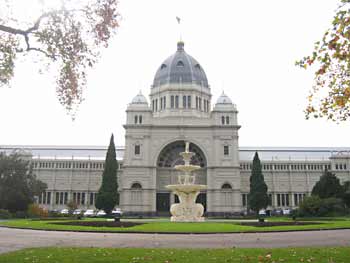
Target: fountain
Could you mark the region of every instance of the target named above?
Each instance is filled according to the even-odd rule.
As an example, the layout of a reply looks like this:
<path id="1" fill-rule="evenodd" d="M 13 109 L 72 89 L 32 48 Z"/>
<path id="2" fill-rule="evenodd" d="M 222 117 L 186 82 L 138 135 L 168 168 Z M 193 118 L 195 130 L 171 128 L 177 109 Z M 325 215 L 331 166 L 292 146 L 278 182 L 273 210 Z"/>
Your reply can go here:
<path id="1" fill-rule="evenodd" d="M 184 173 L 178 176 L 178 184 L 174 185 L 167 185 L 166 188 L 172 190 L 172 192 L 178 196 L 180 203 L 173 204 L 170 209 L 170 213 L 172 214 L 171 221 L 176 222 L 195 222 L 204 221 L 204 217 L 202 217 L 204 212 L 204 208 L 202 204 L 197 204 L 195 201 L 201 190 L 207 189 L 207 185 L 203 185 L 195 184 L 195 176 L 190 173 L 201 168 L 200 166 L 190 164 L 190 159 L 196 154 L 193 152 L 189 152 L 189 142 L 186 142 L 185 152 L 181 152 L 180 155 L 182 156 L 185 163 L 184 165 L 176 165 L 175 169 L 183 172 Z"/>

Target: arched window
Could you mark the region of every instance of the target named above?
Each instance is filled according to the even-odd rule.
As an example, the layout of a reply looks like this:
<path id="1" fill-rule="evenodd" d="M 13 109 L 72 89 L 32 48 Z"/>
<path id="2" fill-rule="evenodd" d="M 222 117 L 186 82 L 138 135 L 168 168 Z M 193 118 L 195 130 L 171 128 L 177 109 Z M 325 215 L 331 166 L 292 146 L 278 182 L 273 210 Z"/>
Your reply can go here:
<path id="1" fill-rule="evenodd" d="M 183 61 L 179 60 L 176 65 L 178 67 L 184 67 L 184 65 Z"/>
<path id="2" fill-rule="evenodd" d="M 134 123 L 137 124 L 138 116 L 136 114 L 134 117 Z"/>
<path id="3" fill-rule="evenodd" d="M 185 148 L 185 142 L 183 141 L 176 141 L 166 146 L 162 151 L 159 156 L 157 164 L 158 164 L 158 167 L 168 168 L 173 167 L 180 164 L 184 164 L 183 158 L 180 155 L 181 152 L 184 152 Z M 195 155 L 191 157 L 191 161 L 190 163 L 194 165 L 199 165 L 202 167 L 206 167 L 206 160 L 204 155 L 201 149 L 195 145 L 191 143 L 190 144 L 189 149 L 190 151 L 195 153 Z"/>
<path id="4" fill-rule="evenodd" d="M 230 124 L 229 116 L 226 116 L 226 124 Z"/>
<path id="5" fill-rule="evenodd" d="M 232 188 L 232 186 L 230 184 L 226 183 L 222 185 L 221 189 L 227 190 L 231 190 Z"/>
<path id="6" fill-rule="evenodd" d="M 138 190 L 142 189 L 142 187 L 140 183 L 133 183 L 131 187 L 132 190 Z"/>
<path id="7" fill-rule="evenodd" d="M 197 65 L 196 63 L 195 68 L 199 70 L 201 69 L 201 66 L 198 64 Z"/>
<path id="8" fill-rule="evenodd" d="M 225 117 L 223 116 L 222 115 L 221 120 L 222 125 L 226 124 L 225 123 Z"/>

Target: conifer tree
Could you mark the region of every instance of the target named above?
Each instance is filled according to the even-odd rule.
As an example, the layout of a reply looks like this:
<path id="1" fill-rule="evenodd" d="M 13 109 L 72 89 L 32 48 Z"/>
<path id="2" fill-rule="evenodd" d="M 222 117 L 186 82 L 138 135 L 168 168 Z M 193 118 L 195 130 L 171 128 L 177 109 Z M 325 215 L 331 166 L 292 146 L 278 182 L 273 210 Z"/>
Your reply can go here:
<path id="1" fill-rule="evenodd" d="M 262 169 L 259 157 L 258 158 L 258 154 L 256 151 L 253 161 L 252 169 L 252 173 L 250 177 L 250 191 L 248 197 L 248 202 L 249 208 L 255 212 L 257 215 L 259 211 L 260 210 L 267 207 L 269 198 L 267 192 L 268 187 L 264 181 L 264 177 L 262 173 Z"/>
<path id="2" fill-rule="evenodd" d="M 108 215 L 112 211 L 115 205 L 119 203 L 118 190 L 117 176 L 117 172 L 118 164 L 116 158 L 116 151 L 114 142 L 114 138 L 113 134 L 112 134 L 106 156 L 105 164 L 104 169 L 102 176 L 102 183 L 96 198 L 96 208 L 104 210 Z"/>
<path id="3" fill-rule="evenodd" d="M 341 198 L 343 195 L 343 189 L 338 178 L 332 173 L 326 169 L 325 170 L 319 181 L 316 183 L 312 190 L 312 195 L 316 195 L 320 197 L 321 199 L 333 197 L 337 198 Z"/>

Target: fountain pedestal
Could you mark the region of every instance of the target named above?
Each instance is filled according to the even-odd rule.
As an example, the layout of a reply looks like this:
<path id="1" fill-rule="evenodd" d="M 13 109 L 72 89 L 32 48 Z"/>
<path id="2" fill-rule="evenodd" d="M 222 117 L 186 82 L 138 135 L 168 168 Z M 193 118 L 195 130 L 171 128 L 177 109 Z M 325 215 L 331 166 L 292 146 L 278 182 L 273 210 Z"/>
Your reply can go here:
<path id="1" fill-rule="evenodd" d="M 176 222 L 197 222 L 204 221 L 204 217 L 202 217 L 204 212 L 204 208 L 202 204 L 199 204 L 195 202 L 198 195 L 199 195 L 200 191 L 206 189 L 206 185 L 198 185 L 192 184 L 194 185 L 171 185 L 165 186 L 170 190 L 179 197 L 180 203 L 173 204 L 170 209 L 170 213 L 172 214 L 171 221 Z"/>
<path id="2" fill-rule="evenodd" d="M 204 208 L 202 204 L 197 204 L 196 199 L 202 189 L 203 190 L 208 187 L 205 185 L 201 185 L 195 184 L 195 177 L 190 173 L 201 168 L 200 166 L 192 165 L 190 163 L 191 158 L 195 153 L 189 151 L 189 144 L 190 143 L 186 142 L 185 152 L 180 153 L 185 163 L 184 165 L 178 165 L 174 168 L 184 173 L 178 176 L 178 184 L 174 185 L 167 185 L 166 188 L 171 190 L 175 194 L 179 197 L 180 203 L 173 204 L 170 209 L 170 213 L 172 214 L 171 221 L 176 222 L 197 222 L 204 221 L 204 217 L 202 217 L 204 212 Z"/>

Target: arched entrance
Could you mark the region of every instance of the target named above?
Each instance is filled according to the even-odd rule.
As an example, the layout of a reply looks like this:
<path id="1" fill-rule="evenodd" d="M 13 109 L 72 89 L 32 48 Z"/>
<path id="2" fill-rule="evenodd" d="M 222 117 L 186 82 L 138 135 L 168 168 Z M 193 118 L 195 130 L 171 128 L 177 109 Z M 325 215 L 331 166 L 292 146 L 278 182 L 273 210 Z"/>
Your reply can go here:
<path id="1" fill-rule="evenodd" d="M 171 204 L 178 202 L 177 196 L 173 196 L 169 190 L 165 188 L 166 185 L 173 184 L 177 184 L 177 175 L 181 172 L 175 170 L 174 166 L 185 163 L 180 155 L 181 152 L 185 151 L 185 141 L 176 141 L 165 146 L 159 155 L 157 161 L 157 172 L 156 181 L 157 185 L 156 204 L 157 214 L 168 214 L 170 209 Z M 190 143 L 189 148 L 190 151 L 195 153 L 191 160 L 191 164 L 198 165 L 202 168 L 194 172 L 196 179 L 196 184 L 207 184 L 207 162 L 205 156 L 203 152 L 196 144 Z M 197 197 L 197 203 L 202 203 L 206 210 L 206 193 L 204 192 Z"/>

